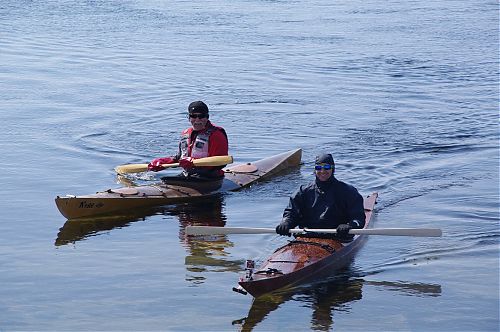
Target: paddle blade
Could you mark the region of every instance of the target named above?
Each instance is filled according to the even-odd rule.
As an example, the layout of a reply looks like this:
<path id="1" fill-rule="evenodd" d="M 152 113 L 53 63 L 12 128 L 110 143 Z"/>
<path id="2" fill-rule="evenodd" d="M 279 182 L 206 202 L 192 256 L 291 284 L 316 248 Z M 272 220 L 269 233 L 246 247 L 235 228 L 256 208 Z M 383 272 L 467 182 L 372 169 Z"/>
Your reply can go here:
<path id="1" fill-rule="evenodd" d="M 209 166 L 221 166 L 229 164 L 233 162 L 233 156 L 214 156 L 210 157 L 195 159 L 193 161 L 194 166 L 200 166 L 198 167 Z M 148 170 L 148 164 L 126 164 L 128 165 L 123 165 L 115 167 L 115 171 L 119 174 L 135 173 L 144 172 Z M 171 164 L 163 164 L 162 167 L 168 168 L 179 167 L 179 163 L 175 163 Z"/>
<path id="2" fill-rule="evenodd" d="M 424 237 L 441 237 L 442 233 L 441 229 L 431 228 L 384 228 L 386 229 L 380 228 L 382 229 L 365 229 L 361 230 L 353 229 L 348 233 L 355 234 L 377 235 L 394 236 L 401 236 Z"/>
<path id="3" fill-rule="evenodd" d="M 239 234 L 271 234 L 275 233 L 275 228 L 258 228 L 236 227 L 229 227 L 207 226 L 187 226 L 185 230 L 186 235 L 216 235 Z M 289 233 L 302 233 L 304 230 L 296 229 L 292 229 Z"/>
<path id="4" fill-rule="evenodd" d="M 233 157 L 228 155 L 226 156 L 215 156 L 197 159 L 193 159 L 193 164 L 196 166 L 221 166 L 233 163 Z"/>
<path id="5" fill-rule="evenodd" d="M 441 229 L 433 228 L 375 228 L 371 229 L 351 229 L 348 234 L 359 235 L 373 235 L 396 236 L 401 236 L 424 237 L 439 237 L 443 235 Z M 336 233 L 336 229 L 306 229 L 306 233 L 323 233 L 325 234 Z"/>
<path id="6" fill-rule="evenodd" d="M 144 172 L 148 170 L 148 164 L 129 164 L 127 165 L 123 165 L 115 167 L 115 171 L 119 174 L 134 173 Z"/>
<path id="7" fill-rule="evenodd" d="M 274 229 L 262 228 L 255 228 L 233 227 L 228 227 L 206 226 L 187 226 L 185 230 L 186 235 L 214 235 L 237 234 L 258 234 L 275 233 Z"/>

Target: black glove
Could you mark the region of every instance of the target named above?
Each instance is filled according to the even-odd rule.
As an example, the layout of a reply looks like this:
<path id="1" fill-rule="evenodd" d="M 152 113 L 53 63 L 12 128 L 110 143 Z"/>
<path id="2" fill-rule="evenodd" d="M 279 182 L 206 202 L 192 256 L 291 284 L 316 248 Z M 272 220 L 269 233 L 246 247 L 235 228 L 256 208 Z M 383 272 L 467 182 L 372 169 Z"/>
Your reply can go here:
<path id="1" fill-rule="evenodd" d="M 283 222 L 276 226 L 276 233 L 280 235 L 285 235 L 289 236 L 291 235 L 289 231 L 291 229 L 290 225 L 286 222 Z"/>
<path id="2" fill-rule="evenodd" d="M 352 227 L 350 225 L 346 224 L 341 224 L 337 226 L 336 231 L 337 235 L 341 237 L 344 237 L 348 235 L 349 231 Z"/>

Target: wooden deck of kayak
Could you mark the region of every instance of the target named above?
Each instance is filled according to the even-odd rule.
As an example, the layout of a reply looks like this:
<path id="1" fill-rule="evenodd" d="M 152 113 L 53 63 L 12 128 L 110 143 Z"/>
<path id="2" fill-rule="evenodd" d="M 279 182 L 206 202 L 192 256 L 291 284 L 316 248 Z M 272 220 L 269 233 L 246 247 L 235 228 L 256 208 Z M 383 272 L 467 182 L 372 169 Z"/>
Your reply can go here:
<path id="1" fill-rule="evenodd" d="M 305 281 L 327 276 L 347 266 L 364 243 L 367 235 L 356 235 L 351 242 L 343 243 L 333 239 L 299 237 L 278 249 L 259 267 L 240 279 L 239 286 L 254 297 L 258 297 L 267 293 Z M 364 199 L 364 204 L 366 219 L 365 229 L 369 227 L 372 214 L 378 195 L 374 193 Z"/>
<path id="2" fill-rule="evenodd" d="M 142 208 L 187 202 L 229 191 L 235 191 L 248 186 L 260 180 L 265 180 L 291 167 L 298 166 L 301 161 L 302 149 L 296 149 L 250 163 L 236 165 L 225 168 L 225 176 L 222 183 L 200 183 L 187 185 L 181 182 L 177 183 L 170 181 L 166 184 L 160 183 L 152 185 L 111 189 L 93 194 L 79 196 L 69 195 L 56 197 L 55 202 L 61 214 L 68 219 L 91 218 L 98 216 L 112 215 L 113 213 Z"/>

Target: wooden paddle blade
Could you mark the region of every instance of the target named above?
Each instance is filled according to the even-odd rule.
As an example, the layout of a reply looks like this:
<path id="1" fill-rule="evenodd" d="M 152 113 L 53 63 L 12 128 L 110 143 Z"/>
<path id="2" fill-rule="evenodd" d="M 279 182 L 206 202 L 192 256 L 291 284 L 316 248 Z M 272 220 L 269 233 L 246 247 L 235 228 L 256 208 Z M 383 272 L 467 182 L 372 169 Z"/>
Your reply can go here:
<path id="1" fill-rule="evenodd" d="M 194 159 L 193 162 L 194 166 L 221 166 L 233 163 L 233 157 L 229 155 L 225 156 L 215 156 L 202 158 L 198 159 Z"/>
<path id="2" fill-rule="evenodd" d="M 193 160 L 193 165 L 198 167 L 206 166 L 222 166 L 233 162 L 233 156 L 215 156 L 211 157 L 196 159 Z M 135 173 L 144 172 L 148 170 L 148 164 L 126 164 L 128 165 L 123 165 L 115 167 L 115 171 L 119 174 Z M 168 168 L 179 167 L 179 163 L 174 163 L 170 164 L 162 164 L 163 168 Z"/>
<path id="3" fill-rule="evenodd" d="M 115 171 L 119 174 L 134 173 L 144 172 L 148 170 L 148 164 L 129 164 L 127 165 L 123 165 L 115 167 Z"/>

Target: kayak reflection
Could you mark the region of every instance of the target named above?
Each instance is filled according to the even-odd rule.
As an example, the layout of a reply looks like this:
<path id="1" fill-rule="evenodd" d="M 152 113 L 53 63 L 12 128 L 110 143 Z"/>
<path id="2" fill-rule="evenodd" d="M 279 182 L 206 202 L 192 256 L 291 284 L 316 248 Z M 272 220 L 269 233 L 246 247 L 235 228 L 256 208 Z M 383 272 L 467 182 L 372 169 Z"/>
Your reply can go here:
<path id="1" fill-rule="evenodd" d="M 185 225 L 190 224 L 224 226 L 226 218 L 222 213 L 223 201 L 222 195 L 216 195 L 209 197 L 196 199 L 188 203 L 138 209 L 119 214 L 91 218 L 72 220 L 67 220 L 64 225 L 60 228 L 54 245 L 59 246 L 74 243 L 99 234 L 105 231 L 127 227 L 131 224 L 138 221 L 144 221 L 147 217 L 155 215 L 163 215 L 176 216 L 181 222 L 180 233 L 180 237 L 183 238 Z M 181 223 L 185 223 L 184 227 Z"/>
<path id="2" fill-rule="evenodd" d="M 308 303 L 308 307 L 313 309 L 311 323 L 313 330 L 329 330 L 333 323 L 333 314 L 335 310 L 341 307 L 345 304 L 358 300 L 362 298 L 362 288 L 363 284 L 362 280 L 356 279 L 352 280 L 347 277 L 339 277 L 332 281 L 321 283 L 314 283 L 314 286 L 308 285 L 303 285 L 298 288 L 290 289 L 286 289 L 266 294 L 254 299 L 247 317 L 233 322 L 233 325 L 241 324 L 241 331 L 251 331 L 260 323 L 272 312 L 276 310 L 286 302 L 291 300 Z"/>
<path id="3" fill-rule="evenodd" d="M 441 286 L 439 285 L 416 283 L 377 281 L 368 281 L 358 277 L 354 278 L 350 277 L 351 273 L 346 273 L 341 276 L 336 277 L 323 282 L 318 282 L 293 288 L 266 294 L 253 300 L 252 305 L 246 318 L 233 321 L 233 325 L 240 325 L 240 331 L 251 331 L 259 324 L 264 321 L 269 314 L 277 309 L 290 300 L 307 304 L 300 307 L 312 308 L 311 321 L 311 330 L 324 331 L 331 330 L 334 324 L 334 316 L 336 311 L 345 311 L 350 309 L 348 304 L 362 299 L 362 289 L 367 286 L 371 286 L 387 288 L 394 291 L 400 291 L 406 294 L 422 296 L 440 296 L 441 292 Z"/>
<path id="4" fill-rule="evenodd" d="M 226 258 L 230 256 L 225 250 L 235 245 L 224 235 L 196 237 L 188 236 L 185 233 L 186 226 L 198 225 L 203 226 L 216 226 L 221 227 L 225 226 L 227 218 L 224 212 L 224 196 L 220 195 L 201 203 L 177 205 L 175 210 L 171 210 L 170 213 L 177 216 L 180 222 L 180 226 L 179 239 L 188 251 L 185 260 L 186 270 L 191 273 L 186 276 L 186 280 L 195 283 L 202 283 L 207 278 L 202 274 L 205 272 L 225 272 L 230 271 L 239 272 L 243 263 L 241 260 L 230 260 Z"/>
<path id="5" fill-rule="evenodd" d="M 137 209 L 132 212 L 105 217 L 83 219 L 79 220 L 67 220 L 64 225 L 60 228 L 55 241 L 55 246 L 61 246 L 83 240 L 92 236 L 95 236 L 104 231 L 107 231 L 118 228 L 123 228 L 129 226 L 131 223 L 145 220 L 146 217 L 157 214 L 162 214 L 165 209 L 160 207 L 155 208 Z"/>
<path id="6" fill-rule="evenodd" d="M 441 295 L 441 286 L 436 284 L 420 283 L 397 282 L 379 281 L 364 281 L 365 285 L 380 287 L 390 291 L 395 291 L 409 295 L 421 296 L 436 297 Z"/>

